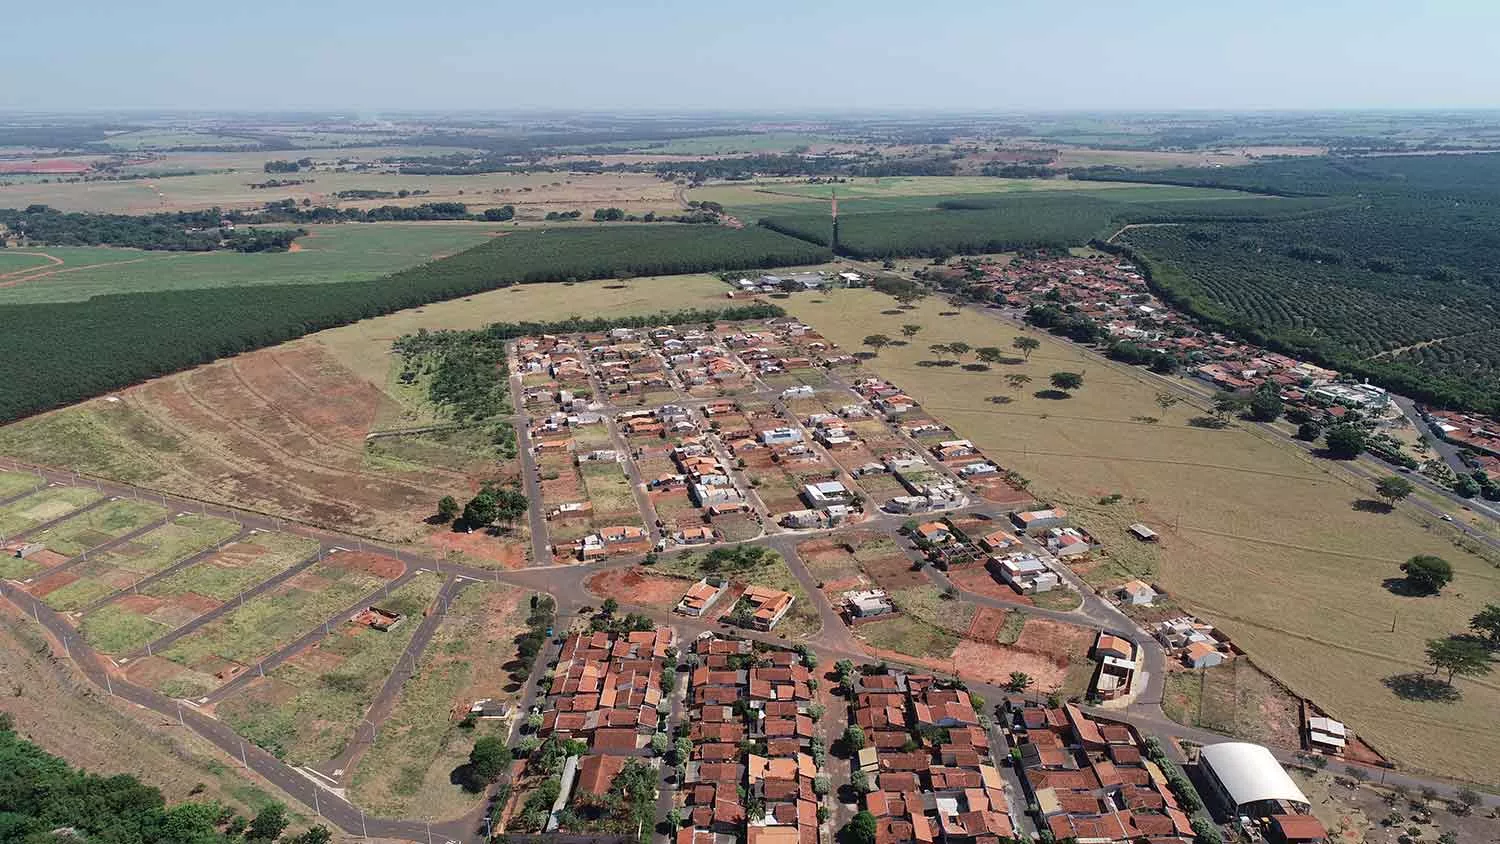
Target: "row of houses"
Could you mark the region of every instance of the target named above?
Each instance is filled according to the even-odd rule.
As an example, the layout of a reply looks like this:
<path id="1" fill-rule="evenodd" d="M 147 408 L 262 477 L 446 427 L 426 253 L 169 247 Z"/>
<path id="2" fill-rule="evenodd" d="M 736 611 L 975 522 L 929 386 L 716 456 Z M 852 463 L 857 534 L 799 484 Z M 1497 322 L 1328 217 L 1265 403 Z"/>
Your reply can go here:
<path id="1" fill-rule="evenodd" d="M 676 832 L 677 844 L 819 844 L 819 771 L 814 746 L 813 696 L 809 673 L 796 654 L 781 650 L 756 650 L 748 641 L 723 639 L 707 633 L 693 643 L 696 666 L 690 677 L 686 735 L 693 744 L 680 793 L 687 825 Z"/>
<path id="2" fill-rule="evenodd" d="M 1146 758 L 1134 732 L 1125 725 L 1096 722 L 1085 715 L 1077 705 L 1070 703 L 1058 708 L 1028 705 L 1011 709 L 1011 735 L 1019 772 L 1037 823 L 1056 840 L 1074 840 L 1096 844 L 1152 841 L 1186 844 L 1194 835 L 1188 815 L 1180 807 L 1161 770 Z"/>
<path id="3" fill-rule="evenodd" d="M 649 631 L 622 633 L 598 632 L 572 634 L 565 639 L 545 697 L 542 724 L 537 733 L 544 738 L 551 735 L 587 741 L 593 754 L 633 755 L 649 745 L 668 708 L 660 688 L 669 650 L 673 647 L 673 630 L 664 627 Z"/>
<path id="4" fill-rule="evenodd" d="M 943 841 L 958 844 L 1000 844 L 1016 836 L 1004 782 L 991 754 L 990 734 L 966 691 L 937 677 L 886 670 L 858 676 L 851 719 L 864 733 L 866 746 L 858 751 L 856 782 L 865 786 L 864 806 L 876 819 L 876 844 Z"/>

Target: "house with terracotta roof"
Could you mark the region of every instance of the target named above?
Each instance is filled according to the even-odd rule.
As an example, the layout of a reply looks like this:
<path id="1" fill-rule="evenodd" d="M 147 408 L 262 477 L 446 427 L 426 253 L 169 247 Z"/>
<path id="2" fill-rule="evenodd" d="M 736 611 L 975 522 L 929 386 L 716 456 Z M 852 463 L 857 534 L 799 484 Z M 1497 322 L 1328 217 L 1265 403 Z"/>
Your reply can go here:
<path id="1" fill-rule="evenodd" d="M 746 588 L 740 599 L 749 605 L 751 612 L 751 627 L 767 633 L 782 620 L 793 604 L 794 596 L 784 591 L 750 584 Z"/>
<path id="2" fill-rule="evenodd" d="M 720 579 L 712 583 L 705 577 L 692 585 L 676 605 L 675 612 L 692 617 L 702 617 L 723 595 L 728 589 L 727 581 Z"/>

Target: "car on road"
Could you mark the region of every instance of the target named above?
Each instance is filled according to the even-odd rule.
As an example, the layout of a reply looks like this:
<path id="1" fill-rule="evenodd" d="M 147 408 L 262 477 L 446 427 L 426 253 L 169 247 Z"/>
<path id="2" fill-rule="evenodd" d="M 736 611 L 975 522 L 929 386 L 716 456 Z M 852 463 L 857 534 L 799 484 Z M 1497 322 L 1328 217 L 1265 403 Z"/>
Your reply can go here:
<path id="1" fill-rule="evenodd" d="M 1450 514 L 1444 513 L 1439 516 L 1441 520 L 1449 522 L 1453 522 L 1454 518 Z"/>

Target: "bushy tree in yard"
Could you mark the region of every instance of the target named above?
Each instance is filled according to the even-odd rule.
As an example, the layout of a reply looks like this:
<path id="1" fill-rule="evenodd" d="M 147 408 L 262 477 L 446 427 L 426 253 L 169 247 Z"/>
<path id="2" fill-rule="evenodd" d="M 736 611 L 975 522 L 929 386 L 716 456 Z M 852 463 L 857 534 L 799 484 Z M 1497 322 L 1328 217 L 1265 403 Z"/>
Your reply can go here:
<path id="1" fill-rule="evenodd" d="M 285 806 L 278 802 L 273 802 L 259 811 L 250 823 L 245 836 L 247 841 L 253 841 L 274 842 L 286 828 L 289 822 Z"/>
<path id="2" fill-rule="evenodd" d="M 854 751 L 860 750 L 865 746 L 866 738 L 864 731 L 858 724 L 850 724 L 843 733 L 843 741 L 845 745 L 849 750 Z"/>
<path id="3" fill-rule="evenodd" d="M 650 744 L 653 753 L 659 756 L 664 756 L 670 748 L 670 742 L 665 733 L 659 732 L 652 735 Z"/>
<path id="4" fill-rule="evenodd" d="M 1329 429 L 1324 436 L 1325 446 L 1330 456 L 1340 459 L 1353 459 L 1364 451 L 1366 440 L 1365 432 L 1357 426 L 1346 424 L 1340 424 Z"/>
<path id="5" fill-rule="evenodd" d="M 1025 691 L 1029 687 L 1034 684 L 1034 679 L 1029 675 L 1024 672 L 1016 671 L 1012 671 L 1009 676 L 1008 688 L 1012 691 L 1019 692 Z"/>
<path id="6" fill-rule="evenodd" d="M 861 810 L 845 825 L 840 834 L 841 844 L 876 844 L 877 822 L 874 816 L 867 810 Z"/>
<path id="7" fill-rule="evenodd" d="M 851 786 L 857 793 L 862 794 L 869 793 L 872 789 L 868 776 L 862 769 L 856 769 L 851 772 Z"/>
<path id="8" fill-rule="evenodd" d="M 1419 555 L 1411 558 L 1401 566 L 1408 589 L 1419 594 L 1436 594 L 1453 579 L 1453 571 L 1450 563 L 1442 558 L 1429 555 Z"/>
<path id="9" fill-rule="evenodd" d="M 485 736 L 476 740 L 469 757 L 469 771 L 471 775 L 471 784 L 479 786 L 473 790 L 479 790 L 489 783 L 494 782 L 512 761 L 513 756 L 511 751 L 499 737 Z"/>
<path id="10" fill-rule="evenodd" d="M 454 497 L 450 495 L 444 497 L 438 502 L 437 513 L 440 520 L 445 523 L 450 522 L 460 514 L 460 507 Z"/>
<path id="11" fill-rule="evenodd" d="M 1249 401 L 1249 411 L 1252 419 L 1261 422 L 1271 422 L 1280 417 L 1283 409 L 1283 403 L 1278 390 L 1274 382 L 1267 381 L 1257 388 Z"/>
<path id="12" fill-rule="evenodd" d="M 1300 424 L 1297 430 L 1296 437 L 1300 440 L 1307 442 L 1315 442 L 1321 437 L 1323 432 L 1321 427 L 1315 422 L 1307 421 Z"/>

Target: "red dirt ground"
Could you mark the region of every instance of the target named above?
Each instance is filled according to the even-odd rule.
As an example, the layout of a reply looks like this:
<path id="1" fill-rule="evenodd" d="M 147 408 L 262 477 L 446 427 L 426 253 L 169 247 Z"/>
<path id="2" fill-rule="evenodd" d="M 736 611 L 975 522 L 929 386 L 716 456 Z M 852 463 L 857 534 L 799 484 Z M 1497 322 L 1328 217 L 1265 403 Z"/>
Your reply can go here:
<path id="1" fill-rule="evenodd" d="M 68 572 L 58 572 L 41 577 L 27 587 L 27 591 L 37 597 L 44 597 L 54 591 L 78 580 L 78 575 Z"/>
<path id="2" fill-rule="evenodd" d="M 965 637 L 974 641 L 990 643 L 995 642 L 999 632 L 1007 620 L 1007 612 L 999 609 L 988 607 L 980 607 L 976 614 Z"/>
<path id="3" fill-rule="evenodd" d="M 660 608 L 672 608 L 680 600 L 690 583 L 683 579 L 658 575 L 644 571 L 638 567 L 602 571 L 587 580 L 585 585 L 589 592 L 602 598 L 612 597 L 632 604 Z M 719 603 L 723 604 L 727 599 L 726 595 Z"/>
<path id="4" fill-rule="evenodd" d="M 164 605 L 165 601 L 149 596 L 132 594 L 121 598 L 115 603 L 119 608 L 141 615 L 147 615 Z"/>
<path id="5" fill-rule="evenodd" d="M 399 559 L 367 552 L 354 552 L 342 551 L 336 554 L 325 554 L 321 565 L 363 571 L 386 580 L 395 579 L 405 572 L 405 565 Z"/>
<path id="6" fill-rule="evenodd" d="M 888 592 L 925 585 L 929 582 L 922 572 L 912 570 L 912 562 L 903 553 L 871 560 L 861 564 L 864 570 L 880 587 Z"/>
<path id="7" fill-rule="evenodd" d="M 210 611 L 222 605 L 222 602 L 210 597 L 191 592 L 185 592 L 172 597 L 171 603 L 200 613 Z"/>
<path id="8" fill-rule="evenodd" d="M 1012 603 L 1030 605 L 1034 603 L 1030 597 L 1018 594 L 1009 586 L 996 580 L 983 566 L 974 565 L 949 571 L 948 576 L 951 581 L 962 589 L 980 595 Z"/>
<path id="9" fill-rule="evenodd" d="M 44 549 L 33 554 L 27 559 L 31 562 L 37 563 L 46 568 L 54 568 L 68 561 L 70 558 L 49 549 Z"/>
<path id="10" fill-rule="evenodd" d="M 521 543 L 509 537 L 495 537 L 481 532 L 469 533 L 450 531 L 435 532 L 426 537 L 428 545 L 443 553 L 456 552 L 475 559 L 492 562 L 504 569 L 517 569 L 526 566 L 526 549 Z"/>
<path id="11" fill-rule="evenodd" d="M 14 161 L 0 162 L 0 173 L 7 174 L 79 174 L 88 172 L 91 168 L 90 162 L 62 159 L 54 159 L 40 160 L 35 159 L 26 161 Z"/>
<path id="12" fill-rule="evenodd" d="M 151 656 L 132 661 L 124 670 L 125 677 L 134 683 L 148 687 L 155 687 L 168 680 L 183 673 L 187 670 L 182 666 L 159 657 Z"/>

